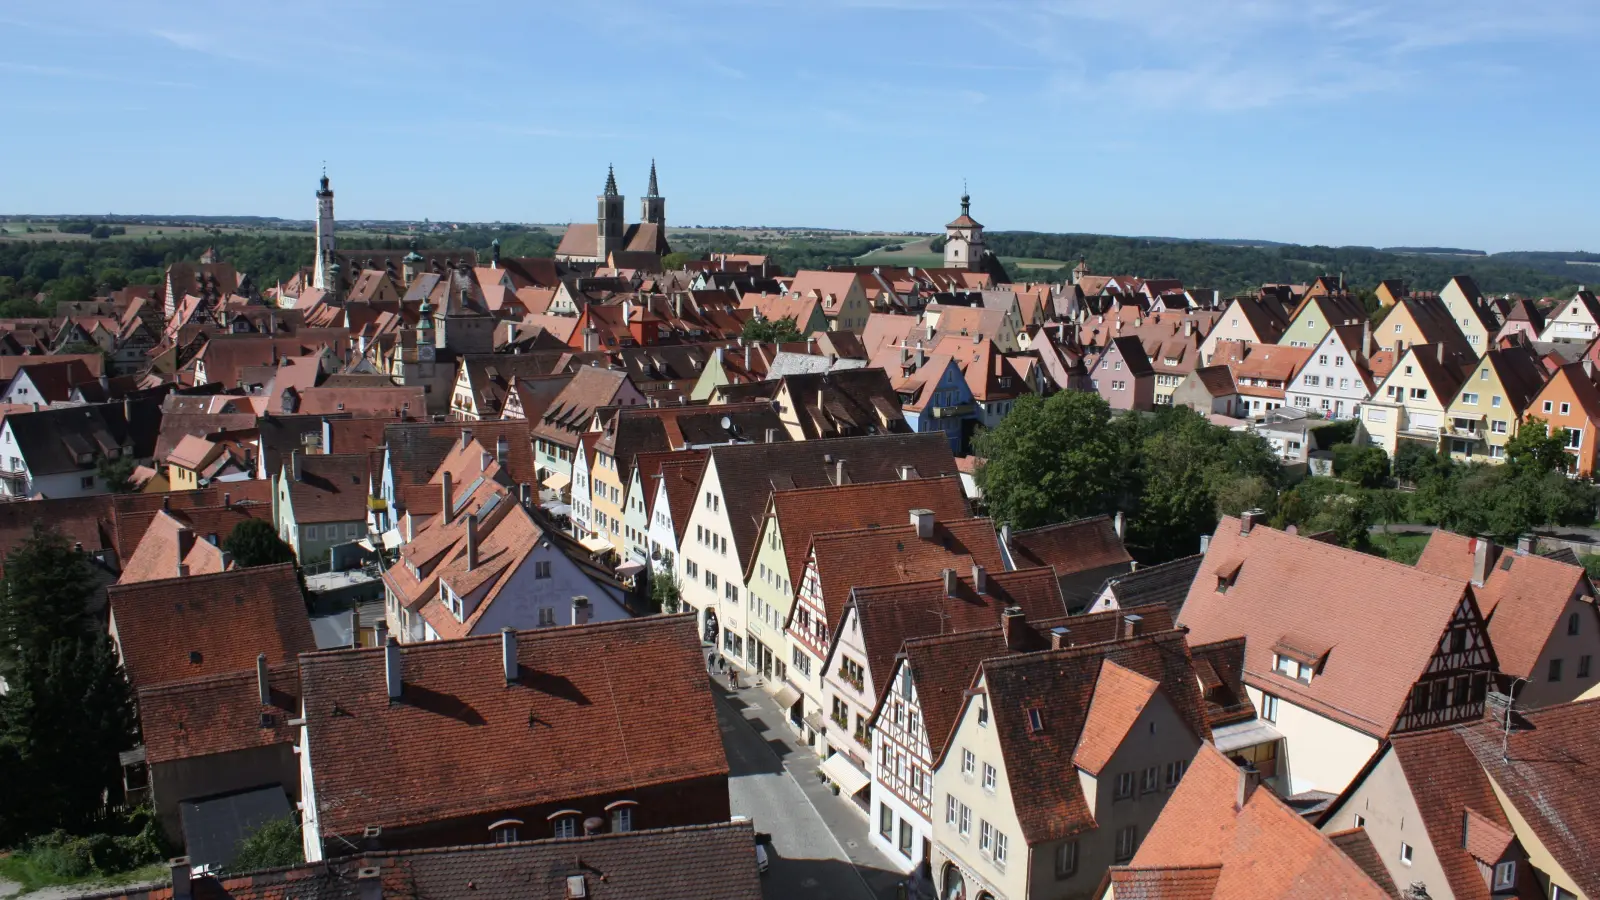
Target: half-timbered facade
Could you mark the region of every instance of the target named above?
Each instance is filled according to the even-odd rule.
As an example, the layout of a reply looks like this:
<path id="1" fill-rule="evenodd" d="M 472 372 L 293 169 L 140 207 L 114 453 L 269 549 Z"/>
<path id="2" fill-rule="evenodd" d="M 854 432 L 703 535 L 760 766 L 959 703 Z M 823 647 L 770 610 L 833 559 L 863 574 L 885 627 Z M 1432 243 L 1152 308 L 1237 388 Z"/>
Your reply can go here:
<path id="1" fill-rule="evenodd" d="M 1282 734 L 1285 752 L 1277 775 L 1293 794 L 1311 790 L 1340 792 L 1391 734 L 1452 724 L 1481 715 L 1483 699 L 1498 673 L 1497 661 L 1470 583 L 1255 524 L 1256 513 L 1222 519 L 1178 616 L 1196 644 L 1245 637 L 1244 685 L 1261 719 Z"/>

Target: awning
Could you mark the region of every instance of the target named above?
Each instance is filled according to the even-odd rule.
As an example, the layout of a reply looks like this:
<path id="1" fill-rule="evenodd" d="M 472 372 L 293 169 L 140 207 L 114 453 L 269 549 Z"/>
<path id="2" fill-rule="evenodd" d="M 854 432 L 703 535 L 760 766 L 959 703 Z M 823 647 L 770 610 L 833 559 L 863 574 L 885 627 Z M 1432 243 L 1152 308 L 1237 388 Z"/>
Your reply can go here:
<path id="1" fill-rule="evenodd" d="M 541 504 L 541 508 L 553 516 L 569 516 L 572 510 L 571 505 L 557 501 L 551 501 Z"/>
<path id="2" fill-rule="evenodd" d="M 401 534 L 398 528 L 392 528 L 382 534 L 382 542 L 385 550 L 392 550 L 400 546 L 403 542 Z"/>
<path id="3" fill-rule="evenodd" d="M 612 544 L 608 540 L 599 537 L 583 538 L 579 542 L 585 549 L 592 553 L 599 553 L 608 551 L 613 548 Z"/>
<path id="4" fill-rule="evenodd" d="M 1281 733 L 1269 723 L 1259 719 L 1214 728 L 1212 738 L 1217 750 L 1224 753 L 1281 739 Z"/>
<path id="5" fill-rule="evenodd" d="M 800 701 L 801 697 L 801 693 L 791 686 L 786 684 L 781 686 L 774 696 L 775 701 L 781 709 L 787 711 L 793 708 L 796 703 Z"/>
<path id="6" fill-rule="evenodd" d="M 642 563 L 629 561 L 620 565 L 615 570 L 617 575 L 623 577 L 630 577 L 645 570 L 646 566 Z"/>
<path id="7" fill-rule="evenodd" d="M 843 796 L 852 796 L 864 788 L 870 781 L 870 777 L 855 766 L 844 753 L 836 753 L 822 762 L 821 769 L 831 780 L 840 785 Z"/>
<path id="8" fill-rule="evenodd" d="M 552 490 L 559 491 L 563 490 L 570 485 L 570 477 L 560 472 L 554 472 L 541 482 L 542 485 Z"/>
<path id="9" fill-rule="evenodd" d="M 804 716 L 803 721 L 814 733 L 821 734 L 825 732 L 825 726 L 819 711 L 812 711 Z"/>

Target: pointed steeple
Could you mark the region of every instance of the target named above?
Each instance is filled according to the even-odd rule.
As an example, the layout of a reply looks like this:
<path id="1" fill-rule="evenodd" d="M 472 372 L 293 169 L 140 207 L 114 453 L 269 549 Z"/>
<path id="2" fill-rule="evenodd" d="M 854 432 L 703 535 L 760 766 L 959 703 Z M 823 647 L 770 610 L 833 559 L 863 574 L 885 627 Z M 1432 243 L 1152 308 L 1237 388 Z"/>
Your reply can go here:
<path id="1" fill-rule="evenodd" d="M 618 196 L 618 190 L 614 176 L 614 167 L 608 165 L 608 175 L 604 191 L 604 195 L 609 197 L 614 196 Z"/>
<path id="2" fill-rule="evenodd" d="M 654 197 L 659 196 L 655 159 L 652 159 L 647 196 Z"/>
<path id="3" fill-rule="evenodd" d="M 970 196 L 968 192 L 966 180 L 964 178 L 963 183 L 963 194 L 961 198 L 962 215 L 970 215 Z"/>

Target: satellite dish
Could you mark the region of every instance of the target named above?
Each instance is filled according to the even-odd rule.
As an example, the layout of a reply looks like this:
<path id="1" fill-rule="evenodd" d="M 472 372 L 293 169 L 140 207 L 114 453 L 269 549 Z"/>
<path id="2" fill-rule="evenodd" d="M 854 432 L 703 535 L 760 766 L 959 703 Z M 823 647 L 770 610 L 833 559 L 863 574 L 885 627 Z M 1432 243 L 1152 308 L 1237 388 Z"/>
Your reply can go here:
<path id="1" fill-rule="evenodd" d="M 724 430 L 731 430 L 733 424 L 731 418 L 727 416 L 721 417 L 720 424 Z"/>

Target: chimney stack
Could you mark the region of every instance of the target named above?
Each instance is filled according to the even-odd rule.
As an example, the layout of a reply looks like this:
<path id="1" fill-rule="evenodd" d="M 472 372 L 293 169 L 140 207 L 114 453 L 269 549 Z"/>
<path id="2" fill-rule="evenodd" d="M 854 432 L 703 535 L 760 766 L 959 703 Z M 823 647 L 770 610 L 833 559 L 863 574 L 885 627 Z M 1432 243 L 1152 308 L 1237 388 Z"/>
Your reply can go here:
<path id="1" fill-rule="evenodd" d="M 1200 538 L 1199 552 L 1202 556 L 1208 552 L 1211 537 L 1209 534 L 1203 534 Z"/>
<path id="2" fill-rule="evenodd" d="M 231 507 L 231 492 L 224 492 L 223 499 L 223 507 L 227 508 Z"/>
<path id="3" fill-rule="evenodd" d="M 256 666 L 256 672 L 258 684 L 258 693 L 260 705 L 267 706 L 271 704 L 271 694 L 269 680 L 267 657 L 265 652 L 257 655 Z"/>
<path id="4" fill-rule="evenodd" d="M 835 486 L 842 486 L 845 482 L 845 460 L 841 458 L 835 461 L 835 475 L 834 482 Z"/>
<path id="5" fill-rule="evenodd" d="M 374 628 L 375 632 L 375 646 L 385 646 L 388 633 L 388 627 L 386 619 L 380 618 L 375 624 Z"/>
<path id="6" fill-rule="evenodd" d="M 501 642 L 503 669 L 506 684 L 512 684 L 519 680 L 520 666 L 518 659 L 518 645 L 516 631 L 510 627 L 504 627 L 501 631 Z"/>
<path id="7" fill-rule="evenodd" d="M 382 883 L 382 870 L 378 867 L 362 867 L 357 874 L 357 900 L 383 900 Z"/>
<path id="8" fill-rule="evenodd" d="M 1024 652 L 1026 637 L 1026 617 L 1022 608 L 1014 606 L 1002 610 L 1001 622 L 1004 641 L 1008 650 L 1014 653 Z"/>
<path id="9" fill-rule="evenodd" d="M 465 449 L 471 442 L 473 434 L 472 430 L 465 428 L 461 430 L 460 439 L 460 445 L 462 449 Z"/>
<path id="10" fill-rule="evenodd" d="M 1113 515 L 1113 525 L 1114 531 L 1118 539 L 1123 539 L 1124 535 L 1125 523 L 1124 513 L 1119 510 Z"/>
<path id="11" fill-rule="evenodd" d="M 402 695 L 402 662 L 400 646 L 394 635 L 389 635 L 384 646 L 386 683 L 388 699 L 392 702 L 398 701 Z"/>
<path id="12" fill-rule="evenodd" d="M 952 568 L 946 568 L 942 570 L 942 575 L 944 586 L 944 593 L 947 598 L 956 596 L 957 586 L 956 570 Z"/>
<path id="13" fill-rule="evenodd" d="M 1490 556 L 1492 543 L 1481 537 L 1471 539 L 1471 546 L 1473 557 L 1472 584 L 1481 587 L 1485 584 L 1491 564 Z"/>
<path id="14" fill-rule="evenodd" d="M 1253 509 L 1242 512 L 1240 518 L 1240 536 L 1248 536 L 1256 523 L 1258 517 L 1263 515 L 1263 511 L 1259 509 Z"/>
<path id="15" fill-rule="evenodd" d="M 572 625 L 584 625 L 589 623 L 592 615 L 592 606 L 588 597 L 579 595 L 572 599 Z"/>
<path id="16" fill-rule="evenodd" d="M 1253 764 L 1247 763 L 1240 767 L 1236 803 L 1237 808 L 1242 809 L 1246 804 L 1260 782 L 1260 774 Z"/>
<path id="17" fill-rule="evenodd" d="M 1143 616 L 1136 614 L 1130 614 L 1123 616 L 1122 620 L 1121 637 L 1124 639 L 1129 639 L 1140 635 L 1142 631 L 1142 626 Z"/>
<path id="18" fill-rule="evenodd" d="M 1525 556 L 1535 551 L 1534 550 L 1536 539 L 1534 535 L 1521 535 L 1518 539 L 1516 552 L 1518 556 Z"/>
<path id="19" fill-rule="evenodd" d="M 294 482 L 298 482 L 302 481 L 303 470 L 302 465 L 302 458 L 299 450 L 291 450 L 291 476 Z"/>
<path id="20" fill-rule="evenodd" d="M 469 572 L 475 570 L 478 564 L 479 543 L 478 526 L 478 517 L 476 513 L 471 513 L 466 520 L 466 556 L 467 568 Z"/>
<path id="21" fill-rule="evenodd" d="M 1051 629 L 1051 649 L 1058 650 L 1072 646 L 1072 642 L 1070 630 L 1067 626 L 1057 626 Z"/>
<path id="22" fill-rule="evenodd" d="M 440 516 L 441 523 L 447 525 L 451 523 L 453 510 L 452 499 L 452 477 L 450 472 L 447 470 L 442 473 L 442 506 Z"/>
<path id="23" fill-rule="evenodd" d="M 497 439 L 496 443 L 495 456 L 497 462 L 503 467 L 507 465 L 510 443 L 508 439 L 505 435 L 501 435 Z"/>
<path id="24" fill-rule="evenodd" d="M 180 856 L 169 860 L 168 864 L 172 882 L 173 900 L 192 900 L 193 895 L 191 883 L 192 873 L 191 861 L 189 856 Z"/>
<path id="25" fill-rule="evenodd" d="M 910 524 L 915 525 L 917 537 L 923 540 L 928 540 L 933 537 L 934 527 L 934 514 L 931 510 L 918 508 L 910 511 Z"/>
<path id="26" fill-rule="evenodd" d="M 1445 361 L 1445 347 L 1442 341 L 1436 345 L 1436 358 L 1438 363 L 1443 364 Z"/>
<path id="27" fill-rule="evenodd" d="M 972 567 L 972 580 L 975 592 L 980 595 L 987 593 L 987 574 L 985 568 L 979 564 Z"/>

